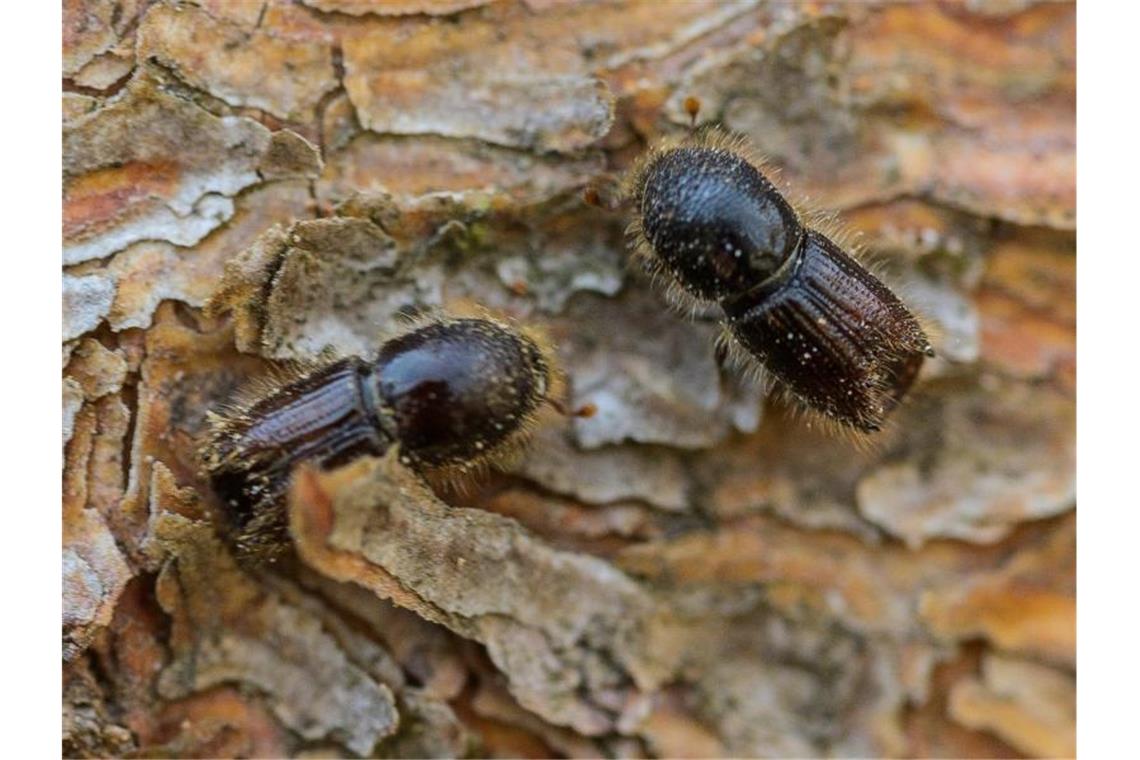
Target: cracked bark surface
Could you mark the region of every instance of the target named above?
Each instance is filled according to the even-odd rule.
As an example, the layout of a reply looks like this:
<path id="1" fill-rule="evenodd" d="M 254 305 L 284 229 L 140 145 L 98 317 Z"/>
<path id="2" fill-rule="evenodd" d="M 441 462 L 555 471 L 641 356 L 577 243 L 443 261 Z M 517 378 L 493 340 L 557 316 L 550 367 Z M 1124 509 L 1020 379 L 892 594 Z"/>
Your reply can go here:
<path id="1" fill-rule="evenodd" d="M 972 756 L 1059 756 L 1073 753 L 1075 707 L 1075 10 L 1066 3 L 840 3 L 409 0 L 378 4 L 347 0 L 68 0 L 64 5 L 63 447 L 63 754 L 70 756 Z M 802 204 L 833 210 L 937 332 L 936 350 L 892 428 L 866 449 L 815 430 L 720 360 L 714 314 L 679 315 L 628 258 L 624 216 L 582 202 L 585 185 L 619 175 L 654 140 L 689 129 L 688 96 L 702 99 L 699 117 L 750 137 Z M 460 491 L 433 489 L 390 457 L 295 475 L 288 506 L 295 553 L 271 567 L 246 567 L 233 559 L 194 454 L 207 412 L 279 361 L 374 351 L 407 312 L 473 302 L 546 329 L 568 374 L 570 405 L 594 404 L 597 415 L 547 424 L 519 462 Z"/>

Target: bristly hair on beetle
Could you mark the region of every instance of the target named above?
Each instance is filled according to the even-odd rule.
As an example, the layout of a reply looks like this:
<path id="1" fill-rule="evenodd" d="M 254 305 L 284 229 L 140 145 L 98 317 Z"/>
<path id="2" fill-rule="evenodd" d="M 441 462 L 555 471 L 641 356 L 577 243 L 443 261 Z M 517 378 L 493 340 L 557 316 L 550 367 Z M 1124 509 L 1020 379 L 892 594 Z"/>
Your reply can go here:
<path id="1" fill-rule="evenodd" d="M 622 201 L 632 208 L 634 218 L 629 231 L 635 252 L 654 279 L 666 281 L 671 301 L 681 305 L 717 304 L 723 312 L 724 342 L 735 355 L 760 365 L 804 409 L 857 436 L 878 431 L 911 387 L 926 357 L 935 353 L 916 314 L 847 250 L 844 240 L 820 230 L 822 215 L 798 212 L 773 184 L 743 138 L 730 137 L 716 128 L 701 128 L 682 138 L 663 143 L 643 156 L 628 174 L 622 187 Z"/>
<path id="2" fill-rule="evenodd" d="M 233 404 L 209 416 L 209 429 L 199 451 L 204 472 L 226 515 L 227 528 L 240 557 L 259 561 L 276 559 L 290 546 L 284 500 L 293 469 L 303 462 L 330 469 L 365 455 L 379 456 L 397 445 L 400 461 L 430 480 L 452 482 L 492 467 L 505 467 L 522 450 L 546 405 L 560 410 L 564 381 L 549 343 L 540 333 L 482 313 L 478 316 L 450 316 L 419 319 L 383 344 L 373 359 L 354 357 L 293 366 L 251 387 Z"/>

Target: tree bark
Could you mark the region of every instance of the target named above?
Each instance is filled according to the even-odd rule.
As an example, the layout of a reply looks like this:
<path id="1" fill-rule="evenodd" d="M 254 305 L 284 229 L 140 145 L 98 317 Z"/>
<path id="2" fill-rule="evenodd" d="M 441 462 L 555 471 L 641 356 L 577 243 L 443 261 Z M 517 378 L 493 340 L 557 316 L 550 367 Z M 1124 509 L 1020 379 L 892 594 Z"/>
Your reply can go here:
<path id="1" fill-rule="evenodd" d="M 66 756 L 962 756 L 1060 756 L 1075 753 L 1075 8 L 1068 3 L 846 3 L 359 0 L 66 0 L 64 17 L 63 750 Z M 715 313 L 679 314 L 629 258 L 628 209 L 600 210 L 581 200 L 586 186 L 608 193 L 648 147 L 691 128 L 686 98 L 700 99 L 696 121 L 747 137 L 803 212 L 858 233 L 863 253 L 933 328 L 936 352 L 892 426 L 864 447 L 819 429 L 718 354 Z M 456 489 L 430 486 L 391 457 L 295 473 L 287 508 L 293 545 L 285 561 L 258 567 L 235 559 L 197 459 L 207 414 L 282 361 L 374 352 L 405 314 L 474 302 L 549 333 L 568 377 L 570 406 L 595 405 L 593 417 L 548 419 L 519 463 Z"/>

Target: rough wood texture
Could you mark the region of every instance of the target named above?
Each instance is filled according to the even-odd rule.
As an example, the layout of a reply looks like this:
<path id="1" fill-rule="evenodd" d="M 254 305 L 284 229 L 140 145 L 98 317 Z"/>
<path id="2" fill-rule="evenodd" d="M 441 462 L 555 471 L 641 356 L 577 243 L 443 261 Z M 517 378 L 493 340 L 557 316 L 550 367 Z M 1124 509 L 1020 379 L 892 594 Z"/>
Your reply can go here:
<path id="1" fill-rule="evenodd" d="M 64 754 L 71 756 L 1054 756 L 1074 753 L 1075 9 L 1067 3 L 845 3 L 358 0 L 68 0 L 64 3 L 63 540 Z M 700 119 L 746 135 L 779 167 L 792 196 L 836 212 L 938 332 L 937 351 L 896 423 L 869 451 L 822 434 L 718 361 L 712 315 L 681 316 L 628 260 L 623 215 L 583 204 L 584 186 L 620 174 L 652 140 L 687 130 L 686 97 L 701 98 Z M 219 535 L 217 507 L 199 479 L 194 452 L 206 412 L 277 360 L 374 351 L 402 311 L 472 300 L 548 330 L 568 371 L 572 404 L 594 403 L 597 415 L 549 424 L 517 467 L 459 493 L 433 492 L 391 458 L 296 474 L 288 505 L 296 555 L 268 569 L 238 564 Z"/>

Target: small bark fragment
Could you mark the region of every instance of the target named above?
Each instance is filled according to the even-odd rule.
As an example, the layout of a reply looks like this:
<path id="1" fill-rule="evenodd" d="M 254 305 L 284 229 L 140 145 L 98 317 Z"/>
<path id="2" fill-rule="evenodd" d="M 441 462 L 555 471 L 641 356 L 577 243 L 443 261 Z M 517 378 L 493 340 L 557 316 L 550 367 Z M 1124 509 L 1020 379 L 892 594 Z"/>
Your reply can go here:
<path id="1" fill-rule="evenodd" d="M 507 674 L 513 694 L 523 705 L 554 722 L 593 736 L 613 730 L 617 717 L 605 694 L 654 689 L 671 673 L 677 653 L 669 622 L 650 595 L 604 561 L 551 550 L 525 533 L 512 521 L 478 510 L 449 509 L 392 456 L 381 460 L 365 460 L 328 475 L 310 471 L 298 475 L 291 498 L 291 527 L 304 560 L 323 574 L 364 585 L 379 595 L 485 644 L 493 661 Z M 579 602 L 571 608 L 560 603 L 567 593 L 574 593 Z"/>

